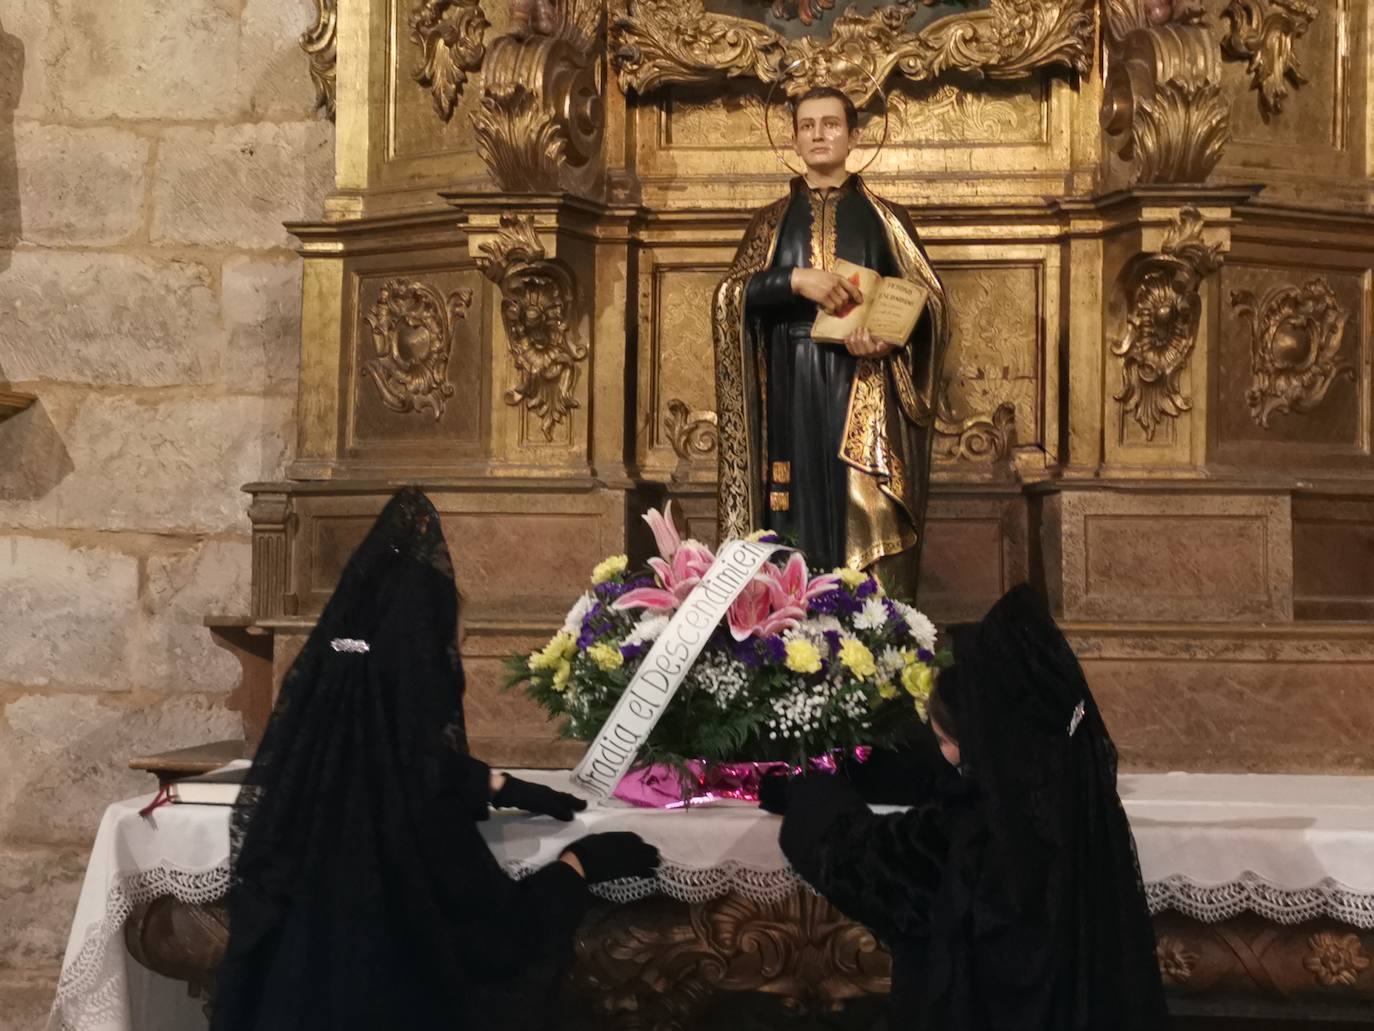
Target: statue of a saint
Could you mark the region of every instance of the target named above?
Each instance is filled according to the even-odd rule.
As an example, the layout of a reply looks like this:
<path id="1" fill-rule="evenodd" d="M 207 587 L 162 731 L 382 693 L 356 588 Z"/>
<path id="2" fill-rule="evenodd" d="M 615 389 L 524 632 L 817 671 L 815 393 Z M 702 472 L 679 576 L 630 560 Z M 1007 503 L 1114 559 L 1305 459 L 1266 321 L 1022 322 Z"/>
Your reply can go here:
<path id="1" fill-rule="evenodd" d="M 947 336 L 946 298 L 905 210 L 872 194 L 858 175 L 846 173 L 846 159 L 858 140 L 858 113 L 848 95 L 823 86 L 806 92 L 793 104 L 794 148 L 805 164 L 805 174 L 792 180 L 789 195 L 755 212 L 728 273 L 715 293 L 713 315 L 719 436 L 718 520 L 721 540 L 766 528 L 790 536 L 804 550 L 812 567 L 845 566 L 879 573 L 892 594 L 915 598 L 929 481 L 936 393 Z M 862 297 L 859 288 L 833 270 L 839 259 L 919 285 L 929 294 L 923 314 L 907 340 L 878 339 L 862 328 L 834 344 L 813 341 L 811 329 L 819 308 L 833 315 Z"/>

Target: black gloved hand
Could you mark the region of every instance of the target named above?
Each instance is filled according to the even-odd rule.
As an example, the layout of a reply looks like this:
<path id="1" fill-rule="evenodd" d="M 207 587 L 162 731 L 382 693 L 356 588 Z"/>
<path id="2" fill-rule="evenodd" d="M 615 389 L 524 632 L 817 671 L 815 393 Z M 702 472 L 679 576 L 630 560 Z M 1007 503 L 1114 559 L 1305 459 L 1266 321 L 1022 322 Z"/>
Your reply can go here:
<path id="1" fill-rule="evenodd" d="M 573 820 L 575 812 L 586 809 L 586 801 L 571 794 L 559 791 L 544 785 L 521 780 L 508 774 L 504 774 L 505 780 L 503 786 L 492 797 L 492 805 L 503 808 L 517 808 L 531 813 L 546 815 L 565 822 Z"/>
<path id="2" fill-rule="evenodd" d="M 759 789 L 759 805 L 763 810 L 776 815 L 785 815 L 788 808 L 792 778 L 787 772 L 775 771 L 766 775 L 761 779 Z"/>
<path id="3" fill-rule="evenodd" d="M 565 854 L 571 853 L 581 864 L 587 884 L 593 884 L 625 878 L 647 878 L 652 876 L 660 861 L 659 850 L 632 832 L 605 832 L 584 837 L 565 848 Z"/>

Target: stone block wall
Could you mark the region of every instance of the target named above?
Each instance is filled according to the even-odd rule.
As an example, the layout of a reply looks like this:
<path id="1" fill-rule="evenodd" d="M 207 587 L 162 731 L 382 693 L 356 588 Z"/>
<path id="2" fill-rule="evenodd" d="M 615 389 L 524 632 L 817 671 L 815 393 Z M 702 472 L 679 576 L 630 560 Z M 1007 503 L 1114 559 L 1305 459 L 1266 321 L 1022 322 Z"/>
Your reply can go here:
<path id="1" fill-rule="evenodd" d="M 200 625 L 207 613 L 246 613 L 250 570 L 244 482 L 281 476 L 291 445 L 300 301 L 300 265 L 282 221 L 318 217 L 333 174 L 332 126 L 317 115 L 306 60 L 296 40 L 314 19 L 311 0 L 48 0 L 0 6 L 0 381 L 40 399 L 30 410 L 0 424 L 0 1031 L 40 1027 L 46 1020 L 86 858 L 104 804 L 146 789 L 151 780 L 125 768 L 131 755 L 235 736 L 240 718 L 224 706 L 238 667 Z"/>

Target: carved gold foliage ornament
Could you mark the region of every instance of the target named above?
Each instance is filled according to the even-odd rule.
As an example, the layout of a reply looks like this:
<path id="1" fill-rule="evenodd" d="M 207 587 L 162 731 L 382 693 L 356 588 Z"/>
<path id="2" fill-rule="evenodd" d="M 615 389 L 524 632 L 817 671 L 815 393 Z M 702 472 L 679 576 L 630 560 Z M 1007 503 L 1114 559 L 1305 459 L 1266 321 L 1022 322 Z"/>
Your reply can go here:
<path id="1" fill-rule="evenodd" d="M 450 121 L 468 75 L 481 67 L 484 54 L 483 35 L 489 24 L 477 0 L 417 0 L 409 20 L 412 40 L 423 51 L 424 61 L 413 73 L 415 81 L 430 91 L 434 109 L 443 122 Z"/>
<path id="2" fill-rule="evenodd" d="M 679 1029 L 697 1025 L 694 1018 L 714 994 L 725 992 L 759 992 L 777 996 L 792 1004 L 823 1012 L 836 1009 L 844 1000 L 889 990 L 890 960 L 868 930 L 847 920 L 825 900 L 808 892 L 799 892 L 775 903 L 756 903 L 735 895 L 692 905 L 684 922 L 677 906 L 656 920 L 637 919 L 595 942 L 580 937 L 574 977 L 582 981 L 606 1012 L 624 1016 L 611 1026 L 630 1028 Z"/>
<path id="3" fill-rule="evenodd" d="M 666 84 L 707 84 L 745 76 L 766 84 L 780 83 L 790 97 L 819 84 L 844 89 L 859 105 L 865 104 L 892 74 L 923 82 L 951 70 L 1000 79 L 1020 78 L 1041 67 L 1057 65 L 1085 73 L 1090 69 L 1094 29 L 1093 0 L 992 0 L 986 10 L 961 12 L 938 20 L 914 33 L 905 27 L 917 8 L 914 3 L 885 5 L 865 15 L 851 6 L 836 20 L 827 39 L 804 36 L 791 41 L 760 21 L 706 11 L 702 0 L 632 0 L 628 14 L 617 19 L 612 28 L 613 60 L 623 90 L 647 93 Z"/>
<path id="4" fill-rule="evenodd" d="M 1349 987 L 1354 985 L 1362 972 L 1370 967 L 1372 961 L 1364 954 L 1360 937 L 1354 934 L 1339 935 L 1332 933 L 1318 933 L 1309 938 L 1310 955 L 1304 960 L 1304 965 L 1323 987 Z"/>
<path id="5" fill-rule="evenodd" d="M 1318 14 L 1317 5 L 1307 0 L 1231 0 L 1221 16 L 1229 22 L 1230 30 L 1222 44 L 1225 54 L 1230 58 L 1247 61 L 1253 87 L 1258 91 L 1261 114 L 1266 122 L 1282 111 L 1282 103 L 1290 93 L 1290 82 L 1295 88 L 1307 82 L 1294 51 L 1294 41 L 1304 35 Z"/>
<path id="6" fill-rule="evenodd" d="M 310 75 L 316 91 L 316 106 L 323 109 L 330 120 L 334 120 L 336 108 L 336 76 L 337 0 L 314 0 L 316 11 L 316 23 L 300 37 L 300 45 L 309 57 Z"/>
<path id="7" fill-rule="evenodd" d="M 1207 244 L 1203 238 L 1204 220 L 1197 208 L 1184 207 L 1166 235 L 1161 251 L 1144 259 L 1131 269 L 1125 283 L 1128 306 L 1125 332 L 1111 351 L 1123 360 L 1123 388 L 1114 398 L 1122 403 L 1123 411 L 1132 416 L 1151 441 L 1162 419 L 1175 418 L 1192 408 L 1191 401 L 1183 394 L 1179 381 L 1193 350 L 1201 314 L 1200 283 L 1222 265 L 1222 244 Z"/>
<path id="8" fill-rule="evenodd" d="M 664 423 L 673 451 L 681 461 L 689 462 L 713 459 L 718 449 L 719 437 L 715 412 L 704 410 L 692 410 L 686 401 L 675 398 L 667 402 L 667 414 Z"/>
<path id="9" fill-rule="evenodd" d="M 1300 286 L 1282 286 L 1269 290 L 1260 301 L 1249 291 L 1232 291 L 1231 302 L 1234 308 L 1250 318 L 1252 385 L 1245 395 L 1253 421 L 1267 429 L 1273 413 L 1308 413 L 1320 405 L 1338 376 L 1356 378 L 1352 364 L 1338 360 L 1349 315 L 1325 281 L 1315 278 Z"/>
<path id="10" fill-rule="evenodd" d="M 448 363 L 459 324 L 465 319 L 472 300 L 472 291 L 464 288 L 450 295 L 446 302 L 438 290 L 422 282 L 393 279 L 384 284 L 375 303 L 364 316 L 371 330 L 375 356 L 362 365 L 364 374 L 375 383 L 384 406 L 400 413 L 431 411 L 436 420 L 442 418 L 447 400 L 456 391 L 448 379 Z"/>
<path id="11" fill-rule="evenodd" d="M 497 39 L 490 48 L 483 67 L 483 92 L 473 125 L 478 151 L 498 185 L 506 191 L 547 192 L 579 192 L 588 187 L 595 172 L 604 130 L 603 86 L 599 59 L 604 33 L 603 6 L 590 0 L 560 0 L 548 11 L 532 13 L 530 22 L 518 31 Z"/>
<path id="12" fill-rule="evenodd" d="M 555 427 L 566 420 L 572 408 L 580 407 L 575 395 L 581 363 L 588 356 L 588 346 L 575 342 L 569 323 L 574 298 L 572 277 L 560 263 L 548 259 L 531 217 L 503 213 L 497 238 L 481 244 L 478 264 L 485 276 L 499 287 L 503 296 L 501 311 L 517 382 L 505 395 L 507 405 L 522 406 L 539 418 L 545 438 L 551 441 Z"/>
<path id="13" fill-rule="evenodd" d="M 1132 163 L 1134 180 L 1143 183 L 1203 182 L 1217 165 L 1230 138 L 1230 110 L 1222 90 L 1220 56 L 1208 29 L 1185 20 L 1152 25 L 1146 13 L 1127 0 L 1108 0 L 1109 56 L 1101 117 L 1102 129 L 1113 139 L 1120 158 Z"/>

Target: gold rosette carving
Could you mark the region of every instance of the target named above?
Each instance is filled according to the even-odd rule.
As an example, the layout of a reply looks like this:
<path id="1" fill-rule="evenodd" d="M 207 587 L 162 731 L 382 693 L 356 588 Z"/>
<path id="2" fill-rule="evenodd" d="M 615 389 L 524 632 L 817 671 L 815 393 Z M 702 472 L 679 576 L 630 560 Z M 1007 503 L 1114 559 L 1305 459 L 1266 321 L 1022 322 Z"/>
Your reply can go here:
<path id="1" fill-rule="evenodd" d="M 1273 413 L 1308 413 L 1320 405 L 1337 377 L 1356 378 L 1352 363 L 1338 360 L 1349 315 L 1325 280 L 1315 278 L 1300 286 L 1279 286 L 1267 292 L 1262 300 L 1249 291 L 1232 291 L 1231 306 L 1250 318 L 1252 383 L 1245 397 L 1253 420 L 1262 428 L 1268 428 Z"/>
<path id="2" fill-rule="evenodd" d="M 1350 987 L 1356 984 L 1360 974 L 1371 966 L 1371 959 L 1364 954 L 1359 935 L 1351 934 L 1318 933 L 1309 938 L 1310 955 L 1304 960 L 1304 966 L 1322 986 L 1327 988 Z"/>
<path id="3" fill-rule="evenodd" d="M 993 0 L 988 10 L 964 12 L 937 20 L 916 33 L 906 28 L 916 6 L 892 3 L 865 15 L 850 7 L 837 19 L 828 38 L 821 40 L 807 35 L 790 41 L 760 21 L 706 11 L 702 0 L 636 0 L 612 28 L 613 59 L 622 89 L 645 94 L 666 84 L 708 84 L 743 76 L 766 84 L 779 83 L 793 97 L 816 85 L 837 86 L 863 105 L 892 74 L 923 82 L 951 70 L 1001 79 L 1020 78 L 1041 67 L 1056 65 L 1085 73 L 1090 69 L 1094 26 L 1091 0 Z"/>
<path id="4" fill-rule="evenodd" d="M 545 438 L 551 440 L 555 427 L 567 419 L 571 410 L 580 406 L 574 394 L 589 347 L 576 341 L 570 326 L 574 297 L 572 276 L 562 264 L 548 258 L 531 217 L 503 213 L 497 238 L 481 244 L 478 266 L 487 278 L 498 285 L 502 294 L 501 312 L 517 382 L 504 394 L 507 405 L 524 407 L 539 418 Z"/>
<path id="5" fill-rule="evenodd" d="M 1110 350 L 1122 360 L 1123 390 L 1114 397 L 1152 440 L 1164 418 L 1176 418 L 1193 407 L 1179 383 L 1193 351 L 1201 315 L 1200 285 L 1203 279 L 1221 268 L 1222 244 L 1208 244 L 1203 240 L 1204 219 L 1196 207 L 1184 207 L 1168 232 L 1160 252 L 1146 257 L 1127 270 L 1125 285 L 1128 304 L 1125 332 Z"/>

